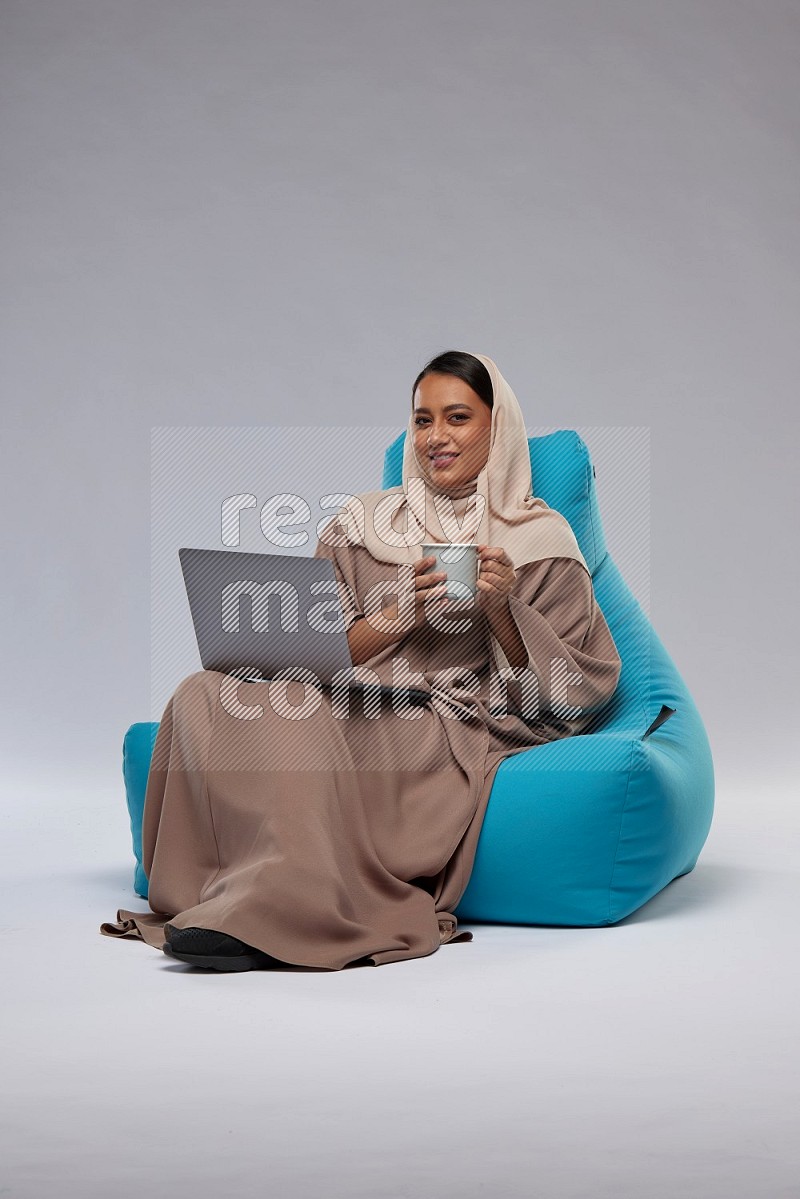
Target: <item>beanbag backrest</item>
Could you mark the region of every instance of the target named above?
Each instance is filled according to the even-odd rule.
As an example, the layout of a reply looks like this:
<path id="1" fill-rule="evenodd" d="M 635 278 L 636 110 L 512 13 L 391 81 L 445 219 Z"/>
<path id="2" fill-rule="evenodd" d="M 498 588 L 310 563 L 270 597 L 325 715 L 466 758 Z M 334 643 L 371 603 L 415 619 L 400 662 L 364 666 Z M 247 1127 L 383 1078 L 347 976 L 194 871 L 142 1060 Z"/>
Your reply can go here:
<path id="1" fill-rule="evenodd" d="M 592 574 L 595 593 L 623 662 L 617 691 L 586 733 L 536 747 L 506 759 L 497 770 L 468 885 L 454 913 L 462 920 L 579 926 L 611 925 L 633 912 L 675 878 L 693 868 L 709 832 L 714 804 L 714 777 L 710 746 L 701 717 L 676 667 L 607 551 L 588 448 L 575 431 L 565 430 L 529 440 L 534 493 L 568 519 Z M 123 765 L 136 861 L 135 890 L 146 898 L 148 884 L 141 864 L 141 827 L 148 769 L 158 724 L 133 724 L 125 736 Z M 382 487 L 400 484 L 405 431 L 386 449 Z"/>

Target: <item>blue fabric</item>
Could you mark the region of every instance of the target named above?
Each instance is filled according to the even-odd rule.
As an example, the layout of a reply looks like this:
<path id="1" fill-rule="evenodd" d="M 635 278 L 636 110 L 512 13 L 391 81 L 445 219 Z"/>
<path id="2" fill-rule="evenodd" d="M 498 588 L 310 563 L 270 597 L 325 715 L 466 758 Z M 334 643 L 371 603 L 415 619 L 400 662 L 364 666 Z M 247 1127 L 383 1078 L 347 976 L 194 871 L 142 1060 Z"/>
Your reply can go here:
<path id="1" fill-rule="evenodd" d="M 137 894 L 147 898 L 148 882 L 142 864 L 142 821 L 147 780 L 158 727 L 158 723 L 136 723 L 128 729 L 123 742 L 123 775 L 131 827 L 133 850 L 135 859 L 134 888 Z"/>
<path id="2" fill-rule="evenodd" d="M 701 717 L 679 672 L 607 552 L 588 449 L 576 432 L 566 430 L 530 440 L 534 492 L 569 520 L 593 576 L 595 592 L 623 662 L 618 689 L 591 732 L 540 746 L 505 760 L 496 773 L 470 880 L 454 914 L 466 921 L 583 926 L 611 925 L 639 908 L 677 876 L 691 871 L 707 838 L 714 807 L 714 777 L 711 750 Z M 136 724 L 129 729 L 124 742 L 125 779 L 137 867 L 135 890 L 146 898 L 147 884 L 141 865 L 141 823 L 147 774 L 157 724 Z M 404 432 L 385 452 L 383 488 L 401 483 Z M 669 717 L 652 732 L 646 732 L 659 715 Z"/>

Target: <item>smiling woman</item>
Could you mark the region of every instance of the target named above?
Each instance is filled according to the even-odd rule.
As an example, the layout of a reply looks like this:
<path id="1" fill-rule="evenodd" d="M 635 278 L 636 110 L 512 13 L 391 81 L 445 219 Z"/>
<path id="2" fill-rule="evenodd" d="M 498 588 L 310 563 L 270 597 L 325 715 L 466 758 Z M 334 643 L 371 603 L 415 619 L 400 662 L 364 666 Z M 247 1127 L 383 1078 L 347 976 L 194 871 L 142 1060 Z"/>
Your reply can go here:
<path id="1" fill-rule="evenodd" d="M 491 379 L 485 366 L 472 355 L 450 351 L 434 359 L 420 374 L 414 384 L 414 449 L 423 474 L 435 486 L 443 484 L 452 488 L 474 480 L 488 458 L 491 439 L 493 401 Z"/>
<path id="2" fill-rule="evenodd" d="M 525 421 L 514 393 L 490 358 L 453 351 L 429 361 L 412 388 L 400 486 L 353 496 L 321 532 L 315 555 L 331 558 L 341 593 L 351 656 L 391 688 L 398 663 L 405 663 L 416 687 L 430 692 L 431 703 L 403 711 L 360 711 L 338 720 L 328 692 L 321 692 L 308 719 L 287 718 L 267 704 L 269 681 L 251 682 L 248 696 L 260 719 L 235 719 L 219 700 L 225 676 L 205 670 L 182 680 L 162 715 L 148 780 L 143 823 L 143 863 L 149 882 L 150 914 L 121 911 L 100 930 L 111 936 L 137 937 L 187 963 L 217 970 L 245 970 L 287 963 L 336 971 L 356 963 L 377 965 L 430 954 L 446 943 L 473 937 L 458 930 L 454 911 L 468 883 L 495 772 L 504 758 L 585 730 L 616 689 L 621 661 L 594 594 L 591 577 L 568 521 L 533 495 Z M 459 520 L 459 541 L 474 541 L 481 562 L 476 595 L 469 611 L 459 602 L 453 627 L 444 599 L 430 599 L 444 580 L 422 553 L 422 544 L 453 542 L 451 517 Z M 397 578 L 400 563 L 414 587 L 416 619 L 388 632 L 375 630 L 367 619 L 370 593 Z M 522 684 L 538 680 L 536 715 L 530 714 Z"/>

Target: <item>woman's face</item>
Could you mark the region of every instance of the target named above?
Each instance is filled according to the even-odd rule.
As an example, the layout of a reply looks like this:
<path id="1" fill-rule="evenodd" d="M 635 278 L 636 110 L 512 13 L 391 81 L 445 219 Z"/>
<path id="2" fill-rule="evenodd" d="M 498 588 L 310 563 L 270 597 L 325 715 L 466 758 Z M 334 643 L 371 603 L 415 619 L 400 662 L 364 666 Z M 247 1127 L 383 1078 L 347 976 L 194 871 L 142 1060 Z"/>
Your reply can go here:
<path id="1" fill-rule="evenodd" d="M 431 484 L 448 488 L 461 485 L 475 479 L 487 460 L 490 447 L 492 411 L 468 384 L 452 375 L 432 373 L 421 381 L 415 392 L 413 422 L 415 452 L 422 471 Z"/>

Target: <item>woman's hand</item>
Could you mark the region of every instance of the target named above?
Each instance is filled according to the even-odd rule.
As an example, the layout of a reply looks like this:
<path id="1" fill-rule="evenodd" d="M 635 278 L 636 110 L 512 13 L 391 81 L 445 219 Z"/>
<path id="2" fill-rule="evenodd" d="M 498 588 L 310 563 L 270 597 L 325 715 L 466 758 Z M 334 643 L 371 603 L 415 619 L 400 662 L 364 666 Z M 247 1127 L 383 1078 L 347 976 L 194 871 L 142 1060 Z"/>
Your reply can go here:
<path id="1" fill-rule="evenodd" d="M 417 629 L 426 623 L 425 603 L 431 597 L 435 597 L 434 606 L 438 605 L 443 611 L 446 589 L 444 572 L 424 573 L 437 561 L 433 555 L 421 559 L 413 563 L 414 574 L 412 579 L 414 610 L 414 620 L 412 628 Z M 398 620 L 398 605 L 396 600 L 383 608 L 383 614 L 386 619 L 393 621 Z"/>
<path id="2" fill-rule="evenodd" d="M 444 572 L 424 573 L 426 569 L 435 563 L 436 559 L 431 556 L 420 560 L 413 564 L 414 570 L 413 576 L 409 581 L 413 584 L 414 614 L 414 624 L 409 628 L 405 622 L 399 624 L 397 599 L 382 605 L 382 616 L 394 626 L 385 631 L 376 630 L 365 617 L 359 617 L 351 626 L 347 634 L 353 665 L 360 665 L 388 646 L 395 646 L 401 643 L 410 632 L 426 623 L 425 603 L 429 602 L 435 608 L 441 608 L 445 601 Z"/>
<path id="3" fill-rule="evenodd" d="M 481 564 L 480 575 L 477 582 L 477 604 L 484 614 L 491 630 L 503 651 L 510 666 L 514 668 L 526 666 L 528 659 L 528 651 L 511 612 L 508 600 L 516 580 L 516 573 L 512 561 L 503 548 L 478 545 L 478 552 Z"/>
<path id="4" fill-rule="evenodd" d="M 516 574 L 512 560 L 502 547 L 493 547 L 480 543 L 477 547 L 480 566 L 477 584 L 477 603 L 483 609 L 494 609 L 505 604 L 514 587 L 516 580 Z"/>

